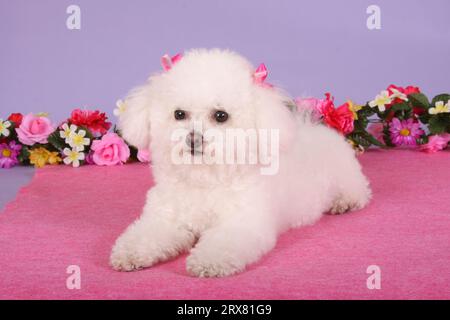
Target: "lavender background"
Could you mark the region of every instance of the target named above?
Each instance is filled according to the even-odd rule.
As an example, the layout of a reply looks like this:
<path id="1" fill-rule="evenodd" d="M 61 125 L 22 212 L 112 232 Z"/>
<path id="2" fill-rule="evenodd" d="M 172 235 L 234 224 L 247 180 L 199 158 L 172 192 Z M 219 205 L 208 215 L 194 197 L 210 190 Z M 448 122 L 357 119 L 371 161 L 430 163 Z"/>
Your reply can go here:
<path id="1" fill-rule="evenodd" d="M 450 91 L 450 25 L 449 20 L 450 0 L 417 1 L 409 0 L 348 0 L 344 1 L 230 0 L 226 1 L 190 0 L 151 1 L 137 0 L 38 0 L 0 0 L 0 91 L 2 96 L 0 117 L 5 117 L 11 112 L 50 112 L 52 119 L 61 120 L 75 107 L 104 109 L 111 115 L 116 99 L 123 97 L 130 88 L 144 81 L 150 73 L 160 70 L 160 57 L 165 53 L 175 54 L 186 49 L 198 47 L 217 47 L 234 49 L 246 56 L 256 65 L 264 61 L 270 71 L 269 81 L 281 85 L 294 96 L 303 95 L 321 96 L 328 90 L 335 95 L 338 103 L 350 97 L 361 104 L 391 83 L 402 85 L 415 84 L 431 95 Z M 67 30 L 66 25 L 66 9 L 71 3 L 81 6 L 82 30 Z M 381 7 L 382 30 L 368 30 L 366 26 L 366 9 L 371 3 Z"/>

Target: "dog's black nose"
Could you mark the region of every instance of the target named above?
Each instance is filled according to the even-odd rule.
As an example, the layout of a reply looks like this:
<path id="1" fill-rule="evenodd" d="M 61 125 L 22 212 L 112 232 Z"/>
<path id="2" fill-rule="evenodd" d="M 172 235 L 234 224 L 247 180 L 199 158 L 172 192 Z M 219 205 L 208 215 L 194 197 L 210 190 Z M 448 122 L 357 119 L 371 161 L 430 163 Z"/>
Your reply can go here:
<path id="1" fill-rule="evenodd" d="M 200 133 L 195 131 L 191 131 L 186 137 L 186 145 L 192 149 L 196 149 L 200 147 L 202 145 L 203 141 L 203 135 Z"/>

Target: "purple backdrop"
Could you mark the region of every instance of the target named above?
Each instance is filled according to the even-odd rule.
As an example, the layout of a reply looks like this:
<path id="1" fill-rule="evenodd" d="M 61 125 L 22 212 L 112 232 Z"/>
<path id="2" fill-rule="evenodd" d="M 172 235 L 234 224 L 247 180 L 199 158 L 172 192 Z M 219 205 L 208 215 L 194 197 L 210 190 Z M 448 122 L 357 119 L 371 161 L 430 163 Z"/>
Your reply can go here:
<path id="1" fill-rule="evenodd" d="M 449 22 L 450 0 L 421 1 L 403 0 L 290 1 L 232 0 L 224 1 L 190 0 L 167 1 L 109 0 L 38 0 L 0 0 L 0 91 L 2 96 L 0 118 L 14 111 L 31 112 L 49 111 L 54 119 L 63 119 L 75 107 L 97 107 L 112 112 L 116 99 L 123 96 L 131 87 L 144 81 L 149 73 L 160 70 L 159 57 L 166 52 L 174 54 L 193 47 L 217 47 L 233 49 L 245 55 L 255 63 L 265 62 L 270 72 L 269 81 L 280 84 L 293 95 L 311 95 L 320 96 L 327 91 L 333 92 L 339 102 L 350 97 L 361 104 L 392 82 L 400 85 L 415 84 L 431 95 L 450 90 L 450 26 Z M 66 26 L 66 9 L 71 3 L 81 7 L 81 30 L 68 30 Z M 368 30 L 366 9 L 371 3 L 381 7 L 381 30 Z"/>

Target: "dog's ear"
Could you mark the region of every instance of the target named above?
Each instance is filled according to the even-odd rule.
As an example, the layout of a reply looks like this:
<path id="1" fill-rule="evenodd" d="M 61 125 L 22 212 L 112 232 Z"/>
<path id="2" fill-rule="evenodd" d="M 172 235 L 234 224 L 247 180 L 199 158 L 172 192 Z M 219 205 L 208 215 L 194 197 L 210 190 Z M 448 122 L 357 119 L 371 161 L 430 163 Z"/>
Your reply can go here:
<path id="1" fill-rule="evenodd" d="M 295 137 L 296 122 L 293 114 L 286 104 L 290 99 L 282 92 L 276 88 L 261 87 L 259 86 L 255 88 L 257 98 L 255 114 L 256 112 L 256 127 L 259 129 L 269 129 L 269 134 L 271 129 L 279 130 L 279 136 L 280 150 L 287 150 L 292 144 Z"/>
<path id="2" fill-rule="evenodd" d="M 128 143 L 140 149 L 148 149 L 150 144 L 150 117 L 151 101 L 149 95 L 149 84 L 133 89 L 128 95 L 124 101 L 125 105 L 124 111 L 119 116 L 118 123 L 118 127 L 123 137 Z"/>

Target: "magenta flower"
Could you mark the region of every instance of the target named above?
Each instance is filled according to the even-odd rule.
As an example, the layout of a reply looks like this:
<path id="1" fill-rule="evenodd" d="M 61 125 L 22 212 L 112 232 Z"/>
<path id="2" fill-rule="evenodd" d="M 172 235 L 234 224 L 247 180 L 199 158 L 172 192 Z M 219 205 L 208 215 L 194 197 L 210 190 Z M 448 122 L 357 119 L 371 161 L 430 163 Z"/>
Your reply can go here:
<path id="1" fill-rule="evenodd" d="M 11 141 L 9 144 L 5 143 L 1 143 L 0 146 L 0 168 L 10 168 L 18 164 L 19 163 L 18 158 L 17 158 L 22 147 L 19 143 L 17 145 L 15 141 Z"/>
<path id="2" fill-rule="evenodd" d="M 420 128 L 420 124 L 412 119 L 404 120 L 400 121 L 398 118 L 393 118 L 389 128 L 392 143 L 398 146 L 403 145 L 416 146 L 417 144 L 416 140 L 425 132 Z"/>

